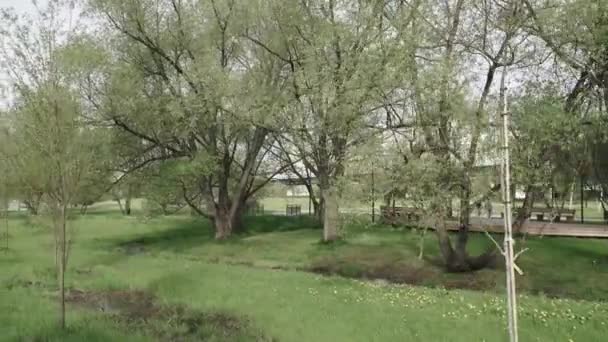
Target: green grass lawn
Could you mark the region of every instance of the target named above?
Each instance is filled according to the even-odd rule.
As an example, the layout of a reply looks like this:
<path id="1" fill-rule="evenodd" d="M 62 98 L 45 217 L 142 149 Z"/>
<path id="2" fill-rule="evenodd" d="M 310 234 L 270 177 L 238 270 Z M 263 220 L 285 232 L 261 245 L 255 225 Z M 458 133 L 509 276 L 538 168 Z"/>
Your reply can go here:
<path id="1" fill-rule="evenodd" d="M 35 220 L 15 218 L 10 221 L 10 250 L 0 253 L 0 341 L 136 341 L 179 340 L 176 336 L 185 336 L 182 340 L 238 341 L 502 341 L 506 339 L 503 294 L 503 270 L 487 270 L 473 274 L 446 274 L 436 265 L 437 249 L 434 237 L 430 232 L 425 240 L 425 260 L 417 260 L 419 235 L 414 232 L 350 223 L 345 231 L 346 242 L 328 246 L 319 243 L 320 231 L 308 218 L 257 217 L 249 220 L 250 234 L 224 242 L 213 241 L 207 224 L 184 215 L 146 220 L 99 213 L 73 221 L 75 241 L 71 254 L 67 284 L 73 294 L 145 293 L 154 298 L 154 310 L 125 316 L 115 305 L 91 300 L 92 304 L 73 303 L 69 305 L 68 330 L 62 333 L 56 329 L 57 311 L 52 235 Z M 521 341 L 603 341 L 608 333 L 608 241 L 558 238 L 527 239 L 524 246 L 531 249 L 521 257 L 519 264 L 526 274 L 518 279 L 519 288 Z M 471 242 L 472 251 L 481 251 L 489 243 L 484 236 L 474 235 Z M 386 281 L 354 279 L 358 277 L 384 277 L 397 274 L 392 280 L 417 284 L 393 284 Z M 311 268 L 349 277 L 328 276 L 312 273 Z M 195 334 L 188 330 L 193 321 L 200 327 Z"/>

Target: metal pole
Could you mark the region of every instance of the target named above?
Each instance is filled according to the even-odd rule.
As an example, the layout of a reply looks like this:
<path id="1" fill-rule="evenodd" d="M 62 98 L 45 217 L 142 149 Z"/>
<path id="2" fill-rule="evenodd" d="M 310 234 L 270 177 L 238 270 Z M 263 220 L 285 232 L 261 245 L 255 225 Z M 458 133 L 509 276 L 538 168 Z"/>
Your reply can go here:
<path id="1" fill-rule="evenodd" d="M 507 105 L 507 90 L 505 82 L 507 70 L 504 66 L 501 80 L 502 110 L 502 135 L 503 169 L 502 167 L 504 189 L 503 190 L 503 197 L 505 213 L 504 218 L 504 228 L 505 232 L 504 239 L 504 250 L 506 266 L 508 317 L 508 324 L 509 338 L 510 342 L 518 342 L 517 319 L 517 306 L 516 295 L 513 246 L 514 242 L 512 235 L 511 193 L 510 174 L 509 132 L 508 128 L 509 122 L 509 113 Z"/>

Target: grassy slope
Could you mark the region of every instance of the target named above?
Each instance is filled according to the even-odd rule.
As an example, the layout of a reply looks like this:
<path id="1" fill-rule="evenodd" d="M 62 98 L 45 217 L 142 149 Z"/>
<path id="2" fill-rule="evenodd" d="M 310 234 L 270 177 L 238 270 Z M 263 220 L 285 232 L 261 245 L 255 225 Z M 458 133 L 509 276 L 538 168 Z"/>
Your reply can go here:
<path id="1" fill-rule="evenodd" d="M 363 261 L 382 263 L 415 260 L 417 236 L 412 233 L 383 230 L 358 229 L 348 233 L 349 243 L 331 247 L 318 245 L 319 230 L 292 230 L 307 223 L 262 217 L 251 226 L 255 230 L 279 230 L 283 232 L 257 233 L 249 237 L 222 243 L 212 242 L 202 224 L 185 217 L 157 219 L 145 223 L 133 218 L 102 215 L 77 220 L 77 240 L 72 253 L 68 285 L 80 289 L 145 289 L 157 295 L 163 303 L 185 303 L 195 309 L 233 313 L 249 317 L 254 325 L 280 341 L 499 341 L 505 338 L 502 296 L 489 293 L 392 285 L 320 276 L 295 270 L 321 260 L 337 258 L 358 268 Z M 122 331 L 93 311 L 72 310 L 69 318 L 70 332 L 66 335 L 55 331 L 56 307 L 53 298 L 54 290 L 52 240 L 47 231 L 27 224 L 24 220 L 12 220 L 11 250 L 0 258 L 0 340 L 13 340 L 35 336 L 54 341 L 93 341 L 148 340 L 131 332 Z M 523 256 L 520 264 L 528 274 L 519 282 L 532 289 L 552 285 L 560 293 L 571 297 L 606 300 L 607 296 L 605 240 L 544 239 L 527 241 L 531 251 Z M 522 341 L 601 341 L 607 333 L 608 304 L 596 302 L 526 296 L 520 298 Z M 501 285 L 500 271 L 486 271 L 480 276 L 495 280 L 498 290 Z M 472 240 L 473 249 L 481 249 L 486 242 L 478 236 Z M 427 254 L 435 254 L 434 238 L 428 237 Z M 278 265 L 289 270 L 272 270 Z"/>

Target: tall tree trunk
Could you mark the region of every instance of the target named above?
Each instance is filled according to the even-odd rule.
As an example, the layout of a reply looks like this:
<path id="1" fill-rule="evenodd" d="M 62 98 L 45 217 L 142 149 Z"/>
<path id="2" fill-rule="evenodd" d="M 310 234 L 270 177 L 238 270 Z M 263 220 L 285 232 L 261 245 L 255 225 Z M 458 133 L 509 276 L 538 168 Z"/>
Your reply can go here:
<path id="1" fill-rule="evenodd" d="M 66 327 L 65 323 L 65 275 L 67 259 L 66 227 L 67 223 L 67 214 L 66 205 L 61 204 L 59 221 L 57 219 L 58 225 L 57 229 L 58 237 L 58 261 L 58 282 L 60 301 L 60 317 L 59 324 L 62 330 Z"/>
<path id="2" fill-rule="evenodd" d="M 116 195 L 115 200 L 117 203 L 119 207 L 120 211 L 123 215 L 125 215 L 125 211 L 123 206 L 122 203 L 122 202 L 119 196 L 117 196 Z"/>
<path id="3" fill-rule="evenodd" d="M 455 269 L 457 264 L 456 259 L 455 253 L 450 240 L 449 234 L 445 226 L 437 225 L 435 229 L 438 239 L 441 254 L 443 258 L 446 268 L 450 271 Z"/>
<path id="4" fill-rule="evenodd" d="M 467 249 L 470 220 L 471 207 L 470 200 L 471 196 L 470 187 L 466 187 L 460 195 L 460 212 L 459 229 L 455 246 L 453 245 L 448 231 L 444 224 L 435 226 L 441 254 L 447 271 L 450 272 L 468 272 L 478 270 L 486 267 L 495 261 L 496 254 L 494 248 L 488 250 L 484 253 L 475 257 L 469 256 Z M 447 210 L 450 208 L 446 205 L 442 210 Z"/>
<path id="5" fill-rule="evenodd" d="M 471 193 L 471 185 L 469 180 L 467 180 L 465 188 L 462 192 L 460 203 L 459 228 L 458 235 L 455 252 L 459 263 L 463 262 L 467 259 L 467 254 L 466 247 L 467 247 L 470 223 L 471 207 L 470 201 Z"/>
<path id="6" fill-rule="evenodd" d="M 215 240 L 224 240 L 228 238 L 232 235 L 232 229 L 233 229 L 229 214 L 229 209 L 225 208 L 218 208 L 215 212 L 214 220 L 215 234 Z"/>
<path id="7" fill-rule="evenodd" d="M 322 197 L 317 200 L 318 199 L 313 199 L 312 204 L 313 202 L 314 213 L 315 219 L 322 225 L 324 221 L 325 203 L 324 199 Z"/>
<path id="8" fill-rule="evenodd" d="M 243 223 L 243 219 L 245 212 L 245 195 L 239 195 L 239 199 L 235 200 L 231 200 L 228 193 L 227 187 L 219 190 L 218 199 L 217 203 L 213 203 L 214 213 L 213 219 L 215 231 L 215 239 L 221 240 L 227 239 L 235 233 L 245 233 L 245 226 Z"/>
<path id="9" fill-rule="evenodd" d="M 333 185 L 326 182 L 321 190 L 321 194 L 324 203 L 323 222 L 323 242 L 331 242 L 339 239 L 339 227 L 340 223 L 339 210 L 339 202 L 338 189 Z"/>
<path id="10" fill-rule="evenodd" d="M 125 198 L 124 213 L 126 216 L 130 216 L 131 214 L 131 197 L 130 190 L 127 194 L 127 197 Z"/>
<path id="11" fill-rule="evenodd" d="M 213 219 L 216 240 L 224 240 L 229 238 L 235 233 L 245 233 L 245 226 L 243 222 L 243 215 L 244 211 L 241 209 L 237 210 L 233 215 L 230 214 L 230 210 L 227 208 L 218 208 L 215 212 Z"/>
<path id="12" fill-rule="evenodd" d="M 232 226 L 233 232 L 237 234 L 241 234 L 246 233 L 246 227 L 244 223 L 244 219 L 247 212 L 247 206 L 245 201 L 240 201 L 232 216 L 231 221 L 232 219 Z"/>
<path id="13" fill-rule="evenodd" d="M 516 234 L 520 234 L 524 226 L 525 222 L 529 217 L 534 204 L 535 197 L 534 193 L 534 187 L 531 185 L 527 185 L 525 191 L 525 195 L 523 204 L 521 208 L 517 211 L 517 215 L 514 223 L 513 224 L 513 232 Z"/>
<path id="14" fill-rule="evenodd" d="M 5 252 L 8 253 L 9 249 L 9 236 L 10 238 L 9 231 L 9 210 L 10 202 L 7 200 L 5 200 L 4 220 L 5 226 Z"/>

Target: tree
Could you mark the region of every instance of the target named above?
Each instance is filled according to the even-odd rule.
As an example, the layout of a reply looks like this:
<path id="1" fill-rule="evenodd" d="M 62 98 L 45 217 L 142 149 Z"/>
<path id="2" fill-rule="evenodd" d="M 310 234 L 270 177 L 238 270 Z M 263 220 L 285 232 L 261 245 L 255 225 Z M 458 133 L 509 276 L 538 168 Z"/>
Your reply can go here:
<path id="1" fill-rule="evenodd" d="M 251 3 L 238 1 L 131 1 L 97 0 L 91 2 L 93 9 L 105 23 L 107 31 L 115 34 L 108 47 L 114 57 L 106 61 L 113 66 L 101 71 L 105 77 L 101 93 L 96 85 L 88 85 L 85 92 L 91 103 L 96 107 L 99 120 L 136 139 L 128 171 L 170 159 L 191 163 L 191 167 L 200 166 L 195 182 L 187 186 L 196 190 L 207 205 L 199 212 L 213 221 L 216 239 L 224 239 L 243 229 L 242 220 L 244 204 L 260 187 L 255 176 L 268 149 L 267 138 L 275 106 L 273 92 L 280 88 L 280 81 L 275 64 L 259 59 L 258 50 L 245 44 L 242 35 Z"/>
<path id="2" fill-rule="evenodd" d="M 0 127 L 0 174 L 2 174 L 2 179 L 0 182 L 0 208 L 3 211 L 5 231 L 3 232 L 4 238 L 6 243 L 3 247 L 7 253 L 9 249 L 9 214 L 11 198 L 12 193 L 10 183 L 13 178 L 12 171 L 9 167 L 9 156 L 7 153 L 6 148 L 9 144 L 7 131 L 6 127 Z"/>
<path id="3" fill-rule="evenodd" d="M 602 152 L 603 137 L 597 130 L 584 128 L 583 126 L 603 127 L 607 121 L 608 113 L 608 36 L 608 4 L 604 1 L 593 1 L 573 0 L 567 1 L 558 6 L 549 6 L 541 1 L 531 0 L 524 0 L 525 7 L 534 24 L 530 26 L 529 31 L 543 41 L 556 58 L 554 66 L 556 76 L 562 79 L 562 89 L 558 89 L 557 94 L 563 94 L 562 102 L 563 110 L 567 113 L 571 123 L 575 124 L 582 141 L 578 155 L 584 157 L 579 160 L 578 172 L 581 178 L 592 176 L 596 182 L 602 183 L 601 171 L 603 163 Z"/>
<path id="4" fill-rule="evenodd" d="M 590 152 L 592 181 L 600 186 L 600 194 L 599 198 L 603 209 L 603 217 L 604 221 L 608 222 L 608 138 L 605 133 L 607 121 L 598 122 L 591 138 L 592 139 L 589 148 Z"/>
<path id="5" fill-rule="evenodd" d="M 401 91 L 393 93 L 387 107 L 386 128 L 393 132 L 406 166 L 411 163 L 427 163 L 446 171 L 430 173 L 426 178 L 438 177 L 425 184 L 437 187 L 443 194 L 436 196 L 437 191 L 430 192 L 427 201 L 442 200 L 444 208 L 433 211 L 439 215 L 446 215 L 437 221 L 441 222 L 453 215 L 453 197 L 458 199 L 459 230 L 457 239 L 453 243 L 443 223 L 436 226 L 440 249 L 448 271 L 468 271 L 485 267 L 494 259 L 494 248 L 477 257 L 470 256 L 467 251 L 468 236 L 472 208 L 499 190 L 497 185 L 478 191 L 472 186 L 482 164 L 496 147 L 495 131 L 491 125 L 489 112 L 499 106 L 492 106 L 497 70 L 501 67 L 515 65 L 522 67 L 535 61 L 536 55 L 526 49 L 530 43 L 522 28 L 527 19 L 519 2 L 488 1 L 476 2 L 457 1 L 415 2 L 410 5 L 397 4 L 389 22 L 399 31 L 414 32 L 409 38 L 414 48 L 405 50 L 402 55 L 407 59 L 407 72 L 402 79 Z M 408 191 L 415 192 L 417 179 L 406 179 Z M 410 15 L 413 5 L 416 15 Z M 475 74 L 472 69 L 482 70 Z M 408 22 L 402 18 L 411 18 Z"/>
<path id="6" fill-rule="evenodd" d="M 17 107 L 18 115 L 16 121 L 17 131 L 23 133 L 23 148 L 19 150 L 20 155 L 37 160 L 37 167 L 44 170 L 47 175 L 38 186 L 46 191 L 43 199 L 47 206 L 54 225 L 56 248 L 56 261 L 58 269 L 58 278 L 61 307 L 61 314 L 60 325 L 65 328 L 65 273 L 67 269 L 70 245 L 72 241 L 69 235 L 69 208 L 80 191 L 83 185 L 94 159 L 98 157 L 94 151 L 100 147 L 91 143 L 90 134 L 96 134 L 80 124 L 78 104 L 74 97 L 64 88 L 53 85 L 39 89 L 35 89 L 33 93 L 28 94 L 23 104 Z"/>
<path id="7" fill-rule="evenodd" d="M 513 111 L 513 124 L 511 132 L 514 138 L 512 149 L 513 153 L 513 175 L 516 183 L 524 185 L 526 197 L 514 223 L 515 231 L 521 229 L 524 222 L 529 216 L 535 200 L 546 200 L 547 205 L 559 209 L 564 205 L 566 196 L 562 196 L 561 204 L 556 202 L 554 197 L 547 201 L 544 194 L 548 192 L 565 194 L 571 191 L 571 185 L 576 182 L 579 174 L 587 159 L 584 149 L 582 125 L 578 121 L 572 120 L 571 114 L 566 112 L 563 107 L 563 98 L 555 95 L 560 93 L 552 84 L 541 86 L 530 84 L 520 97 L 514 99 Z M 539 193 L 544 195 L 539 198 Z"/>
<path id="8" fill-rule="evenodd" d="M 8 11 L 2 12 L 9 25 L 3 35 L 5 46 L 3 61 L 9 73 L 16 96 L 11 109 L 11 126 L 15 149 L 10 157 L 10 163 L 15 173 L 24 173 L 35 167 L 37 177 L 27 179 L 28 186 L 42 191 L 45 204 L 53 223 L 55 242 L 55 256 L 60 302 L 60 326 L 65 329 L 65 277 L 72 240 L 69 234 L 69 209 L 95 164 L 103 153 L 98 153 L 103 146 L 99 139 L 91 138 L 105 133 L 83 125 L 81 104 L 71 88 L 73 84 L 63 71 L 59 52 L 62 40 L 71 38 L 62 30 L 66 28 L 71 32 L 72 27 L 66 27 L 60 13 L 73 14 L 73 7 L 61 1 L 50 1 L 45 8 L 37 7 L 36 17 L 32 19 L 15 15 Z"/>
<path id="9" fill-rule="evenodd" d="M 280 137 L 283 151 L 293 155 L 292 159 L 300 160 L 304 170 L 309 170 L 319 182 L 320 200 L 316 205 L 323 214 L 323 241 L 332 241 L 339 238 L 339 179 L 345 175 L 345 165 L 354 147 L 365 142 L 370 135 L 369 127 L 374 123 L 374 110 L 381 98 L 380 94 L 390 80 L 396 56 L 390 42 L 391 38 L 382 23 L 384 5 L 382 1 L 354 2 L 328 1 L 273 1 L 260 4 L 263 12 L 256 29 L 248 30 L 247 37 L 281 65 L 288 85 L 284 90 L 287 103 L 279 118 L 283 132 Z M 308 184 L 309 192 L 312 192 L 312 185 Z"/>

